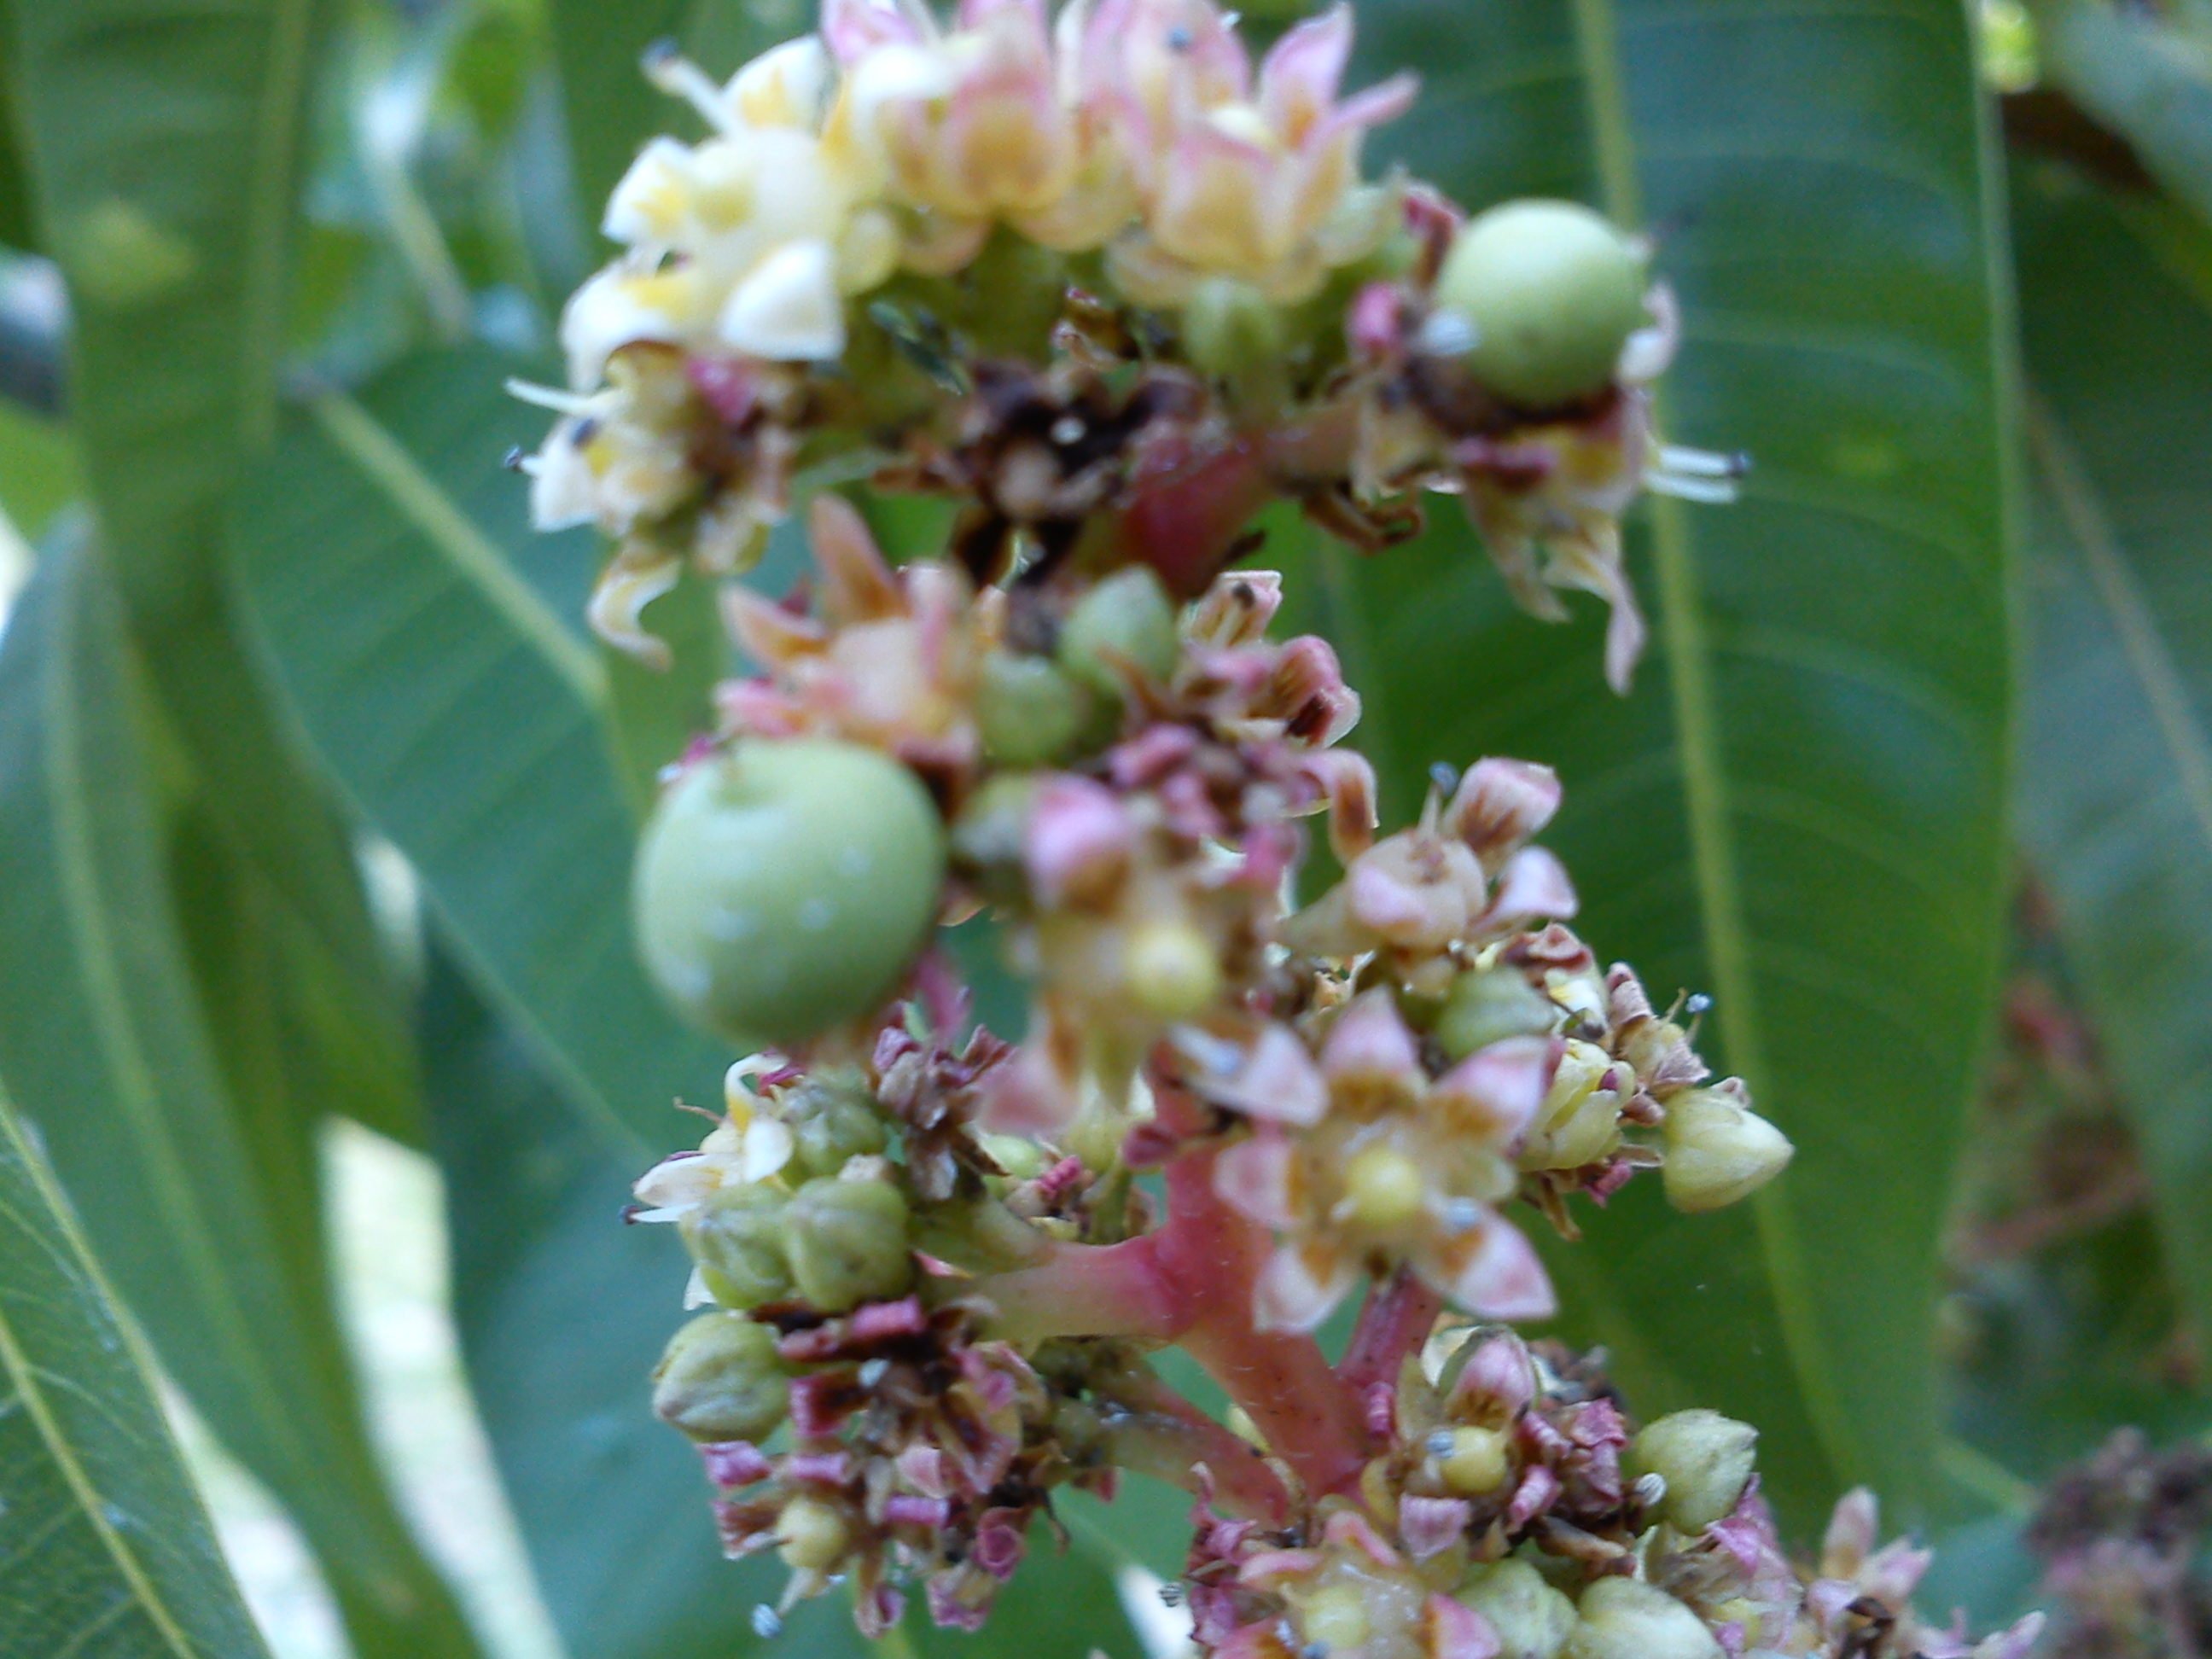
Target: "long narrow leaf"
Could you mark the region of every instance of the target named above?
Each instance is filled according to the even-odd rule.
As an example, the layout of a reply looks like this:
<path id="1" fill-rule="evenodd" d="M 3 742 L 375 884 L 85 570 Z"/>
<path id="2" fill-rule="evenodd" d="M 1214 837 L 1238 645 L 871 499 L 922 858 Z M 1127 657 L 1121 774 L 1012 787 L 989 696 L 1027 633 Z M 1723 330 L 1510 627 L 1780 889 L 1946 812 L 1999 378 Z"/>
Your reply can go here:
<path id="1" fill-rule="evenodd" d="M 356 400 L 329 397 L 300 423 L 238 502 L 234 540 L 240 578 L 262 646 L 325 763 L 362 816 L 407 854 L 471 964 L 527 1029 L 579 1107 L 603 1119 L 609 1132 L 666 1142 L 673 1099 L 712 1100 L 726 1056 L 682 1030 L 650 990 L 633 954 L 626 892 L 635 817 L 611 762 L 605 719 L 607 670 L 580 627 L 594 547 L 586 538 L 535 538 L 527 527 L 520 483 L 498 464 L 507 447 L 531 440 L 541 420 L 500 389 L 513 364 L 473 350 L 428 355 L 404 365 Z"/>
<path id="2" fill-rule="evenodd" d="M 50 1174 L 5 1106 L 0 1106 L 0 1481 L 8 1500 L 0 1510 L 0 1652 L 24 1656 L 94 1651 L 119 1659 L 251 1659 L 265 1652 L 240 1600 L 155 1399 L 146 1367 Z"/>
<path id="3" fill-rule="evenodd" d="M 286 1498 L 315 1544 L 363 1653 L 468 1652 L 466 1630 L 392 1511 L 366 1441 L 324 1278 L 311 1121 L 293 1112 L 273 1122 L 241 1109 L 210 1041 L 177 925 L 148 756 L 137 728 L 119 608 L 99 565 L 80 547 L 50 550 L 13 617 L 0 657 L 0 947 L 10 967 L 0 1000 L 0 1072 L 16 1102 L 33 1117 L 118 1284 L 179 1382 L 220 1435 Z"/>
<path id="4" fill-rule="evenodd" d="M 2212 981 L 2212 624 L 2198 600 L 2212 536 L 2212 446 L 2206 443 L 2202 412 L 2212 393 L 2212 289 L 2171 265 L 2138 228 L 2154 206 L 2123 207 L 2060 168 L 2035 169 L 2017 191 L 2024 333 L 2032 389 L 2028 434 L 2037 488 L 2031 720 L 2023 768 L 2023 839 L 2053 898 L 2069 967 L 2085 997 L 2142 1147 L 2172 1279 L 2191 1306 L 2201 1344 L 2212 1331 L 2212 1224 L 2203 1199 L 2212 1176 L 2212 1037 L 2201 1012 Z"/>

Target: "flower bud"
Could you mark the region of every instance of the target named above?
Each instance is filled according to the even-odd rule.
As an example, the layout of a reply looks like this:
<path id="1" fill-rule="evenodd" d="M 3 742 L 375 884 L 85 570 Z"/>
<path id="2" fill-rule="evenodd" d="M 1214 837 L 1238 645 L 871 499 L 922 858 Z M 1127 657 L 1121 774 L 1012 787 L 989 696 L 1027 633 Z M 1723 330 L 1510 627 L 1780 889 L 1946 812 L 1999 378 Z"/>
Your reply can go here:
<path id="1" fill-rule="evenodd" d="M 1620 1094 L 1607 1082 L 1626 1070 L 1595 1044 L 1571 1039 L 1554 1073 L 1553 1085 L 1526 1137 L 1517 1161 L 1523 1170 L 1578 1170 L 1606 1158 L 1619 1143 Z"/>
<path id="2" fill-rule="evenodd" d="M 1181 316 L 1183 349 L 1191 364 L 1209 376 L 1241 382 L 1257 377 L 1279 377 L 1287 346 L 1282 312 L 1251 285 L 1231 278 L 1216 276 L 1199 283 Z"/>
<path id="3" fill-rule="evenodd" d="M 1476 1426 L 1461 1426 L 1437 1431 L 1437 1470 L 1445 1485 L 1459 1496 L 1472 1497 L 1494 1492 L 1506 1478 L 1510 1468 L 1506 1435 L 1496 1429 Z"/>
<path id="4" fill-rule="evenodd" d="M 1051 1168 L 1054 1159 L 1045 1148 L 1035 1140 L 1019 1135 L 986 1133 L 981 1136 L 982 1149 L 1012 1182 L 1034 1180 Z"/>
<path id="5" fill-rule="evenodd" d="M 1666 1484 L 1661 1510 L 1665 1519 L 1684 1532 L 1698 1532 L 1730 1513 L 1742 1496 L 1754 1472 L 1757 1431 L 1750 1426 L 1710 1410 L 1695 1408 L 1673 1413 L 1646 1425 L 1631 1443 L 1627 1465 L 1633 1474 L 1657 1474 Z"/>
<path id="6" fill-rule="evenodd" d="M 1067 672 L 1101 694 L 1118 698 L 1123 695 L 1132 672 L 1154 681 L 1165 681 L 1172 673 L 1181 653 L 1176 609 L 1157 574 L 1148 568 L 1131 565 L 1104 579 L 1076 603 L 1063 625 L 1058 648 L 1060 662 Z"/>
<path id="7" fill-rule="evenodd" d="M 790 1103 L 794 1156 L 800 1169 L 810 1176 L 830 1176 L 838 1173 L 853 1157 L 881 1154 L 889 1145 L 889 1131 L 872 1097 L 858 1082 L 850 1077 L 811 1079 Z"/>
<path id="8" fill-rule="evenodd" d="M 1000 765 L 1025 767 L 1051 763 L 1071 753 L 1093 723 L 1097 707 L 1090 690 L 1053 661 L 1042 656 L 994 651 L 985 659 L 975 703 L 975 718 L 986 750 Z"/>
<path id="9" fill-rule="evenodd" d="M 678 1229 L 708 1291 L 724 1307 L 745 1310 L 788 1296 L 793 1284 L 782 1243 L 787 1194 L 765 1183 L 724 1187 L 683 1218 Z"/>
<path id="10" fill-rule="evenodd" d="M 1133 1000 L 1143 1009 L 1164 1019 L 1186 1019 L 1203 1012 L 1222 991 L 1223 972 L 1214 947 L 1199 929 L 1182 921 L 1164 920 L 1141 923 L 1129 932 L 1122 969 Z"/>
<path id="11" fill-rule="evenodd" d="M 787 1210 L 787 1248 L 799 1295 L 817 1310 L 833 1314 L 848 1311 L 861 1302 L 897 1296 L 908 1288 L 913 1275 L 913 1258 L 908 1237 L 908 1207 L 896 1188 L 884 1181 L 817 1178 L 802 1186 Z"/>
<path id="12" fill-rule="evenodd" d="M 1350 1224 L 1369 1232 L 1390 1233 L 1408 1226 L 1425 1212 L 1428 1184 L 1420 1164 L 1401 1148 L 1387 1140 L 1367 1146 L 1353 1154 L 1343 1169 L 1344 1205 Z"/>
<path id="13" fill-rule="evenodd" d="M 1781 1171 L 1795 1152 L 1792 1144 L 1778 1129 L 1741 1103 L 1741 1088 L 1724 1085 L 1692 1090 L 1668 1103 L 1663 1132 L 1666 1154 L 1662 1172 L 1665 1194 L 1674 1208 L 1689 1213 L 1723 1207 L 1756 1191 Z"/>
<path id="14" fill-rule="evenodd" d="M 1498 1638 L 1498 1659 L 1557 1659 L 1577 1623 L 1575 1604 L 1526 1561 L 1508 1559 L 1471 1568 L 1454 1597 L 1484 1617 Z"/>
<path id="15" fill-rule="evenodd" d="M 1027 772 L 1000 772 L 990 777 L 965 801 L 950 834 L 951 848 L 965 871 L 976 873 L 988 888 L 1018 890 L 1028 825 L 1036 799 L 1042 775 Z"/>
<path id="16" fill-rule="evenodd" d="M 1716 1638 L 1693 1611 L 1680 1601 L 1647 1583 L 1620 1576 L 1597 1578 L 1583 1592 L 1579 1603 L 1580 1621 L 1564 1648 L 1565 1659 L 1723 1659 L 1723 1650 Z"/>
<path id="17" fill-rule="evenodd" d="M 1434 1036 L 1452 1060 L 1458 1061 L 1509 1036 L 1543 1035 L 1553 1030 L 1558 1020 L 1558 1009 L 1516 969 L 1496 968 L 1464 972 L 1452 982 L 1433 1029 Z"/>
<path id="18" fill-rule="evenodd" d="M 779 1514 L 775 1530 L 779 1555 L 785 1565 L 798 1571 L 827 1573 L 836 1567 L 850 1548 L 853 1533 L 843 1513 L 835 1505 L 803 1496 L 789 1501 Z"/>
<path id="19" fill-rule="evenodd" d="M 1457 315 L 1472 337 L 1459 358 L 1481 386 L 1516 404 L 1544 409 L 1594 396 L 1610 384 L 1627 337 L 1645 324 L 1646 263 L 1636 246 L 1600 215 L 1571 202 L 1533 199 L 1505 204 L 1478 216 L 1457 234 L 1439 274 L 1434 295 L 1438 307 Z"/>
<path id="20" fill-rule="evenodd" d="M 704 1029 L 732 1041 L 793 1043 L 866 1013 L 889 995 L 926 939 L 939 907 L 946 856 L 943 824 L 926 790 L 908 769 L 879 751 L 836 741 L 754 741 L 689 768 L 661 796 L 640 844 L 633 896 L 642 956 L 653 980 L 679 1010 Z"/>
<path id="21" fill-rule="evenodd" d="M 739 1315 L 718 1311 L 696 1317 L 676 1333 L 653 1373 L 655 1413 L 691 1438 L 705 1443 L 762 1440 L 781 1423 L 788 1409 L 787 1376 L 777 1354 L 775 1332 Z"/>

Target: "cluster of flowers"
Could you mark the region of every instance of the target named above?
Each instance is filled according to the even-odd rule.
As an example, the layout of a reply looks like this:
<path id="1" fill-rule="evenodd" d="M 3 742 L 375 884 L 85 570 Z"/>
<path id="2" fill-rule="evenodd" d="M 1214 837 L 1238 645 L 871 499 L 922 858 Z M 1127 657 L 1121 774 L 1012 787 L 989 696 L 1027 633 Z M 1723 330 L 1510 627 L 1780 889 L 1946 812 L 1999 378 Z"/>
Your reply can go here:
<path id="1" fill-rule="evenodd" d="M 1400 177 L 1362 179 L 1361 138 L 1411 102 L 1410 78 L 1340 97 L 1352 36 L 1346 5 L 1291 28 L 1258 66 L 1213 0 L 1076 0 L 1050 21 L 1043 0 L 965 0 L 949 30 L 915 0 L 825 0 L 820 34 L 774 49 L 719 87 L 680 58 L 659 56 L 648 69 L 713 129 L 700 143 L 655 139 L 614 191 L 604 229 L 626 252 L 577 293 L 562 318 L 569 388 L 522 388 L 563 416 L 528 469 L 541 526 L 598 522 L 619 544 L 592 614 L 611 638 L 652 654 L 638 613 L 693 560 L 710 572 L 743 569 L 811 469 L 866 465 L 967 495 L 1054 549 L 1080 536 L 1154 562 L 1183 596 L 1202 590 L 1255 506 L 1279 492 L 1370 548 L 1418 526 L 1407 489 L 1460 492 L 1519 598 L 1545 616 L 1560 615 L 1554 585 L 1598 592 L 1615 607 L 1610 672 L 1625 680 L 1643 633 L 1621 568 L 1616 518 L 1642 485 L 1725 497 L 1733 461 L 1654 444 L 1647 391 L 1674 347 L 1671 301 L 1646 276 L 1646 249 L 1568 204 L 1513 204 L 1470 224 L 1435 191 Z M 1162 538 L 1158 505 L 1196 493 L 1212 505 Z"/>
<path id="2" fill-rule="evenodd" d="M 2056 1602 L 2054 1635 L 2045 1650 L 2051 1659 L 2185 1659 L 2212 1650 L 2212 1569 L 2205 1546 L 2212 1532 L 2212 1448 L 2186 1441 L 2156 1452 L 2136 1431 L 2123 1430 L 2094 1455 L 2055 1477 L 2027 1533 L 2027 1542 L 2045 1564 L 2045 1589 Z"/>
<path id="3" fill-rule="evenodd" d="M 655 1373 L 656 1409 L 702 1446 L 729 1553 L 776 1552 L 793 1571 L 784 1601 L 848 1584 L 864 1630 L 888 1631 L 915 1584 L 939 1624 L 977 1625 L 1069 1486 L 1108 1495 L 1124 1470 L 1181 1482 L 1200 1500 L 1185 1595 L 1202 1650 L 1245 1659 L 1687 1659 L 1753 1651 L 2010 1658 L 1918 1627 L 1906 1606 L 1919 1558 L 1872 1547 L 1870 1510 L 1850 1504 L 1813 1578 L 1789 1567 L 1754 1489 L 1748 1428 L 1695 1412 L 1632 1430 L 1595 1373 L 1498 1324 L 1553 1314 L 1553 1290 L 1514 1206 L 1574 1237 L 1572 1209 L 1654 1168 L 1677 1208 L 1701 1212 L 1748 1195 L 1787 1164 L 1790 1143 L 1695 1053 L 1695 1002 L 1665 1009 L 1573 933 L 1574 885 L 1537 838 L 1561 798 L 1548 769 L 1495 757 L 1437 775 L 1417 823 L 1379 839 L 1374 772 L 1342 743 L 1361 709 L 1324 640 L 1271 637 L 1283 581 L 1242 565 L 1255 513 L 1279 499 L 1370 551 L 1411 532 L 1420 489 L 1461 493 L 1515 592 L 1548 615 L 1565 586 L 1610 601 L 1609 673 L 1625 681 L 1641 631 L 1620 568 L 1618 515 L 1642 484 L 1720 493 L 1728 464 L 1654 445 L 1646 386 L 1672 351 L 1672 315 L 1639 244 L 1569 204 L 1509 204 L 1471 220 L 1422 185 L 1359 175 L 1360 137 L 1407 102 L 1406 82 L 1340 100 L 1352 25 L 1343 8 L 1288 30 L 1257 68 L 1212 0 L 965 0 L 949 29 L 908 0 L 826 0 L 819 37 L 773 51 L 720 88 L 672 56 L 650 70 L 708 118 L 712 137 L 652 143 L 614 194 L 606 229 L 628 251 L 571 303 L 562 420 L 529 468 L 542 523 L 599 522 L 619 544 L 592 610 L 604 631 L 643 650 L 641 610 L 686 567 L 741 570 L 766 526 L 808 493 L 814 573 L 787 597 L 730 587 L 725 614 L 751 672 L 720 689 L 718 725 L 672 771 L 640 848 L 635 895 L 642 957 L 660 989 L 700 1025 L 744 1049 L 710 1133 L 639 1181 L 635 1219 L 674 1224 L 694 1262 L 684 1325 Z M 827 476 L 950 496 L 959 510 L 941 555 L 890 562 Z M 984 915 L 1030 1000 L 1018 1042 L 979 1029 L 939 929 Z M 1184 1348 L 1236 1401 L 1234 1427 L 1197 1410 L 1146 1363 L 1161 1344 Z M 1299 906 L 1310 818 L 1323 823 L 1337 879 Z M 1349 1347 L 1332 1359 L 1312 1333 L 1367 1280 Z"/>

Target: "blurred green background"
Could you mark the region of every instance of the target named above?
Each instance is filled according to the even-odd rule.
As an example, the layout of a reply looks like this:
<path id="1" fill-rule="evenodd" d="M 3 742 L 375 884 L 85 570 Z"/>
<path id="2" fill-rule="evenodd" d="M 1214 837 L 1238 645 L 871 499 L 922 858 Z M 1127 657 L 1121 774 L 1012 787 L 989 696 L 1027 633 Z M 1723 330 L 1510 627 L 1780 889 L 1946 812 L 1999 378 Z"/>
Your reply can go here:
<path id="1" fill-rule="evenodd" d="M 678 1316 L 675 1244 L 614 1224 L 629 1179 L 682 1136 L 672 1099 L 714 1100 L 721 1056 L 657 1006 L 629 956 L 623 878 L 638 811 L 726 666 L 705 594 L 681 589 L 649 617 L 679 648 L 667 677 L 606 654 L 580 625 L 599 550 L 587 534 L 534 538 L 503 453 L 541 430 L 501 381 L 544 371 L 561 300 L 600 258 L 595 207 L 646 135 L 691 122 L 637 75 L 641 51 L 672 35 L 717 74 L 812 21 L 789 0 L 0 0 L 0 555 L 12 605 L 0 650 L 0 1651 L 680 1659 L 744 1653 L 774 1567 L 721 1563 L 691 1455 L 648 1413 L 642 1376 Z M 1636 1187 L 1556 1259 L 1572 1339 L 1603 1344 L 1639 1410 L 1711 1405 L 1759 1424 L 1766 1488 L 1796 1540 L 1855 1482 L 1946 1553 L 1926 1604 L 1999 1617 L 2039 1593 L 2021 1531 L 2042 1481 L 2129 1423 L 2169 1443 L 2212 1430 L 2212 4 L 2206 0 L 1358 0 L 1363 78 L 1418 67 L 1424 101 L 1376 144 L 1475 207 L 1514 194 L 1573 195 L 1655 232 L 1686 325 L 1662 414 L 1671 437 L 1755 458 L 1739 504 L 1638 509 L 1631 560 L 1657 641 L 1629 699 L 1602 690 L 1598 616 L 1550 630 L 1516 614 L 1455 515 L 1373 564 L 1278 526 L 1267 547 L 1362 690 L 1389 819 L 1413 811 L 1431 762 L 1512 752 L 1557 764 L 1569 792 L 1553 842 L 1577 874 L 1589 936 L 1653 984 L 1710 993 L 1711 1045 L 1802 1149 L 1789 1178 L 1742 1215 L 1675 1218 Z M 1169 1656 L 1176 1638 L 1142 1574 L 1178 1568 L 1182 1499 L 1139 1486 L 1032 1560 L 981 1638 L 901 1632 L 889 1655 Z M 864 1650 L 837 1608 L 815 1604 L 781 1640 L 811 1659 Z"/>

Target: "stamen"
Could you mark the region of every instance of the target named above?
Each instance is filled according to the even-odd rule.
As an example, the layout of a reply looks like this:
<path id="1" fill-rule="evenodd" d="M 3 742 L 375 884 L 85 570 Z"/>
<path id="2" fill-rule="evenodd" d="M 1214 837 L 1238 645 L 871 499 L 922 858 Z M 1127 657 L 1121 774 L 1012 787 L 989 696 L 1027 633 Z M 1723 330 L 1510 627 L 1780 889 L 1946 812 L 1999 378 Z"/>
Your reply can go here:
<path id="1" fill-rule="evenodd" d="M 645 76 L 659 91 L 686 100 L 720 133 L 732 134 L 740 129 L 725 102 L 720 87 L 693 62 L 683 55 L 674 40 L 663 40 L 648 46 L 641 61 Z"/>
<path id="2" fill-rule="evenodd" d="M 1752 461 L 1748 454 L 1743 452 L 1723 453 L 1705 451 L 1687 447 L 1662 444 L 1657 450 L 1657 467 L 1662 471 L 1683 477 L 1741 478 L 1749 472 Z"/>
<path id="3" fill-rule="evenodd" d="M 520 402 L 568 416 L 581 417 L 609 407 L 606 392 L 585 394 L 512 378 L 504 382 L 507 393 Z"/>

